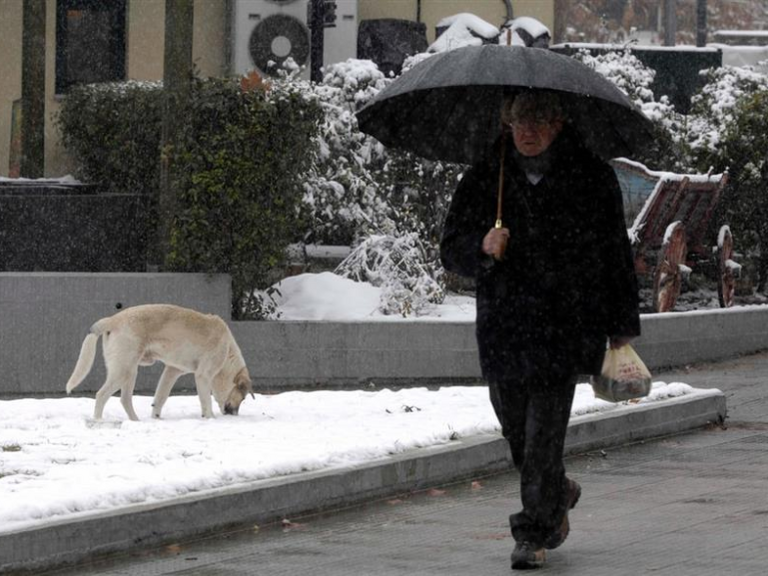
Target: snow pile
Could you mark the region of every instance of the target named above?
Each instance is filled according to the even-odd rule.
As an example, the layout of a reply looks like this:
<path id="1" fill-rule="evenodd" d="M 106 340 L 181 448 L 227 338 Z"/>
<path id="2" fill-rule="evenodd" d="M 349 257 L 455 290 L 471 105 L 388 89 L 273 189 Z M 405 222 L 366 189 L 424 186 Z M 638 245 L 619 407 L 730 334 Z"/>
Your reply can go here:
<path id="1" fill-rule="evenodd" d="M 551 38 L 551 32 L 544 24 L 535 18 L 523 16 L 511 20 L 504 26 L 497 42 L 502 45 L 523 46 L 544 48 L 549 46 Z M 507 30 L 510 34 L 508 39 Z"/>
<path id="2" fill-rule="evenodd" d="M 537 19 L 530 17 L 518 17 L 507 22 L 501 30 L 495 26 L 473 14 L 467 13 L 461 13 L 444 18 L 438 22 L 437 29 L 445 28 L 442 33 L 428 49 L 428 53 L 440 53 L 467 46 L 479 46 L 484 44 L 493 43 L 504 45 L 537 47 L 542 48 L 547 47 L 551 38 L 550 30 Z"/>
<path id="3" fill-rule="evenodd" d="M 138 504 L 172 501 L 179 497 L 275 477 L 365 463 L 418 448 L 448 444 L 458 438 L 499 433 L 486 387 L 446 387 L 432 392 L 424 388 L 376 391 L 290 392 L 245 401 L 238 416 L 202 420 L 196 396 L 172 396 L 165 407 L 163 420 L 149 419 L 152 397 L 140 396 L 133 398 L 141 421 L 127 421 L 119 402 L 114 398 L 106 405 L 105 420 L 97 424 L 89 420 L 94 400 L 86 398 L 0 400 L 0 532 L 6 533 Z M 716 393 L 692 389 L 688 385 L 656 383 L 651 397 L 636 404 L 613 405 L 593 398 L 590 385 L 579 384 L 572 414 L 631 410 L 667 396 Z"/>
<path id="4" fill-rule="evenodd" d="M 401 313 L 389 314 L 381 307 L 383 288 L 374 286 L 367 282 L 360 282 L 328 272 L 317 274 L 303 274 L 286 278 L 274 286 L 279 293 L 275 298 L 279 320 L 368 321 L 397 321 L 406 319 Z M 455 295 L 447 295 L 442 303 L 426 306 L 420 310 L 420 314 L 407 315 L 407 321 L 427 321 L 474 322 L 476 310 L 474 297 Z"/>
<path id="5" fill-rule="evenodd" d="M 500 32 L 497 27 L 470 13 L 460 13 L 440 20 L 436 25 L 437 29 L 446 28 L 443 32 L 427 50 L 431 53 L 440 53 L 466 46 L 477 46 L 496 40 L 499 36 Z"/>
<path id="6" fill-rule="evenodd" d="M 75 185 L 83 183 L 71 175 L 66 175 L 58 178 L 39 178 L 35 179 L 23 178 L 9 178 L 0 176 L 0 183 L 23 183 L 58 184 Z"/>

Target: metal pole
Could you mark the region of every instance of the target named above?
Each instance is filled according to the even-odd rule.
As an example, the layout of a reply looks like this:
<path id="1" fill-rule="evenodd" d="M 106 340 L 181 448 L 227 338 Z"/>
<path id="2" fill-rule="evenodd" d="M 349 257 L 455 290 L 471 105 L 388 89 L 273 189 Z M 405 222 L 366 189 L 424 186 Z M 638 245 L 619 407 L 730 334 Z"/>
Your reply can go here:
<path id="1" fill-rule="evenodd" d="M 702 47 L 706 46 L 707 40 L 707 0 L 697 0 L 696 9 L 697 34 L 696 39 L 696 47 Z"/>
<path id="2" fill-rule="evenodd" d="M 324 34 L 325 0 L 311 0 L 310 23 L 311 40 L 310 59 L 310 77 L 311 81 L 316 82 L 322 81 L 322 72 L 324 49 Z"/>
<path id="3" fill-rule="evenodd" d="M 178 138 L 183 122 L 180 111 L 189 94 L 193 71 L 192 53 L 194 0 L 166 0 L 163 76 L 163 109 L 161 125 L 161 143 L 160 176 L 158 204 L 159 217 L 156 242 L 154 253 L 150 255 L 151 265 L 162 267 L 170 250 L 170 241 L 177 194 L 174 172 L 173 157 Z"/>
<path id="4" fill-rule="evenodd" d="M 664 46 L 674 46 L 676 43 L 677 20 L 676 15 L 677 0 L 665 0 L 664 7 L 665 10 L 664 15 Z"/>

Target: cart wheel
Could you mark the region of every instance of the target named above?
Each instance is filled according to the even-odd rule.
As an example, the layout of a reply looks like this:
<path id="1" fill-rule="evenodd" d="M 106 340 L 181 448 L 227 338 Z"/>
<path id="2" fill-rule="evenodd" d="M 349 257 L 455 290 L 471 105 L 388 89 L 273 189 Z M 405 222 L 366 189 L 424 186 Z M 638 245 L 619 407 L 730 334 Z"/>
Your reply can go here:
<path id="1" fill-rule="evenodd" d="M 719 272 L 718 281 L 718 295 L 721 308 L 727 308 L 733 306 L 736 281 L 741 267 L 732 260 L 733 252 L 733 237 L 728 226 L 724 225 L 720 229 L 718 236 L 718 244 L 716 252 Z"/>
<path id="2" fill-rule="evenodd" d="M 666 312 L 673 309 L 680 293 L 682 281 L 682 272 L 680 267 L 685 264 L 687 250 L 685 230 L 683 224 L 678 221 L 672 223 L 667 227 L 653 279 L 654 291 L 653 296 L 654 308 L 656 312 Z"/>

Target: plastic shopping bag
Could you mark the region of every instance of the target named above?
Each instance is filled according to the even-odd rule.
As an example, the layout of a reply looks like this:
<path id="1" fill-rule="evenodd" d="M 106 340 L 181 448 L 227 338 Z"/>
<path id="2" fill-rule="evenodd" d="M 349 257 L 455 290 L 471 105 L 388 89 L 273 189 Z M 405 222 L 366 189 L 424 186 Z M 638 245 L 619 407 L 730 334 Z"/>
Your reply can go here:
<path id="1" fill-rule="evenodd" d="M 646 366 L 631 346 L 627 344 L 617 349 L 609 348 L 606 352 L 602 368 L 601 374 L 592 377 L 593 390 L 596 397 L 611 402 L 617 402 L 644 397 L 648 395 L 651 389 L 651 375 Z"/>

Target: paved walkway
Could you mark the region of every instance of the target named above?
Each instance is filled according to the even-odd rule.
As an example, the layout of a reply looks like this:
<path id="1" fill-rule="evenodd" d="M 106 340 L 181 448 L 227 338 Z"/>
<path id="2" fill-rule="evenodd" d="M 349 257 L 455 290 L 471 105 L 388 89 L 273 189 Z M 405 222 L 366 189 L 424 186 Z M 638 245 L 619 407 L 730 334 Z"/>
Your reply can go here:
<path id="1" fill-rule="evenodd" d="M 728 395 L 729 418 L 725 428 L 715 427 L 667 438 L 570 458 L 567 463 L 570 474 L 581 482 L 585 493 L 571 517 L 573 530 L 565 546 L 551 553 L 542 574 L 633 576 L 651 574 L 682 576 L 729 575 L 768 575 L 768 353 L 656 376 L 657 380 L 686 382 L 701 388 L 718 387 Z M 508 532 L 506 517 L 515 508 L 518 494 L 516 473 L 507 473 L 326 515 L 292 519 L 293 524 L 253 529 L 119 558 L 111 562 L 44 574 L 75 575 L 185 576 L 294 575 L 330 576 L 399 575 L 481 576 L 511 574 L 508 560 L 513 544 Z"/>

